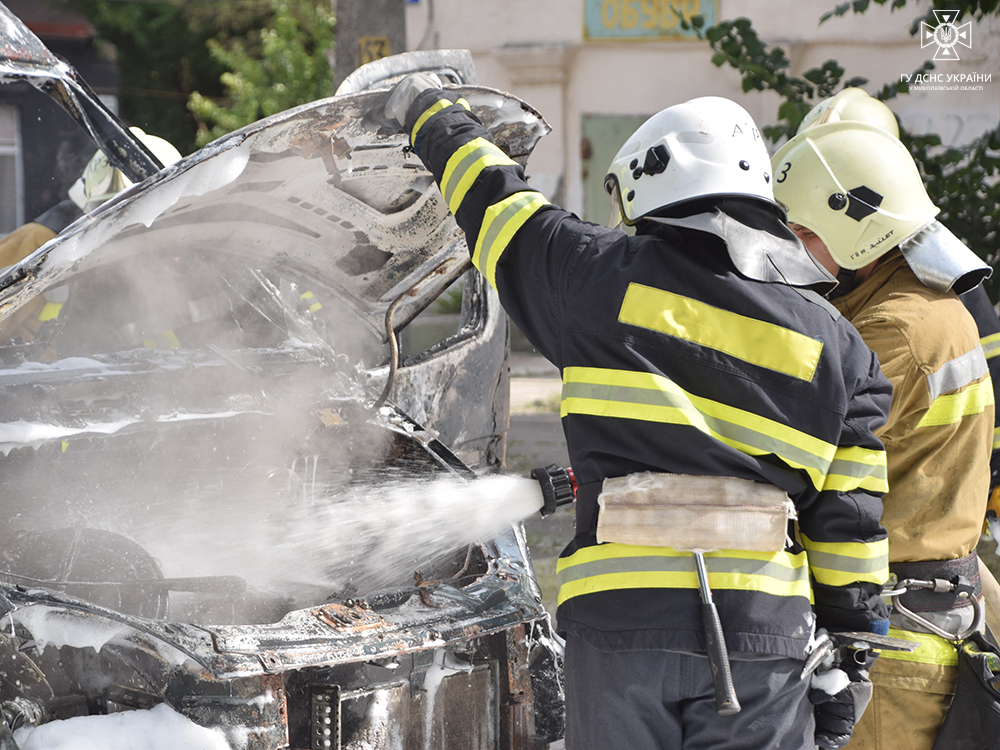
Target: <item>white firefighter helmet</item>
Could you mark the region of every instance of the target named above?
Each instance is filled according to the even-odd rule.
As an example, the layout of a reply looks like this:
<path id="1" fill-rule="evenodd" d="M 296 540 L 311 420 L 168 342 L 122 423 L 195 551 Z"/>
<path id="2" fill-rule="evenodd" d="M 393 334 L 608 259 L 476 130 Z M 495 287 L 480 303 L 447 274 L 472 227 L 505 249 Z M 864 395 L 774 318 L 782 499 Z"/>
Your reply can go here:
<path id="1" fill-rule="evenodd" d="M 612 227 L 622 222 L 629 225 L 664 208 L 702 197 L 741 195 L 773 203 L 769 158 L 765 144 L 751 116 L 736 103 L 722 97 L 701 97 L 665 109 L 642 124 L 617 153 L 605 178 L 605 186 L 612 197 Z"/>
<path id="2" fill-rule="evenodd" d="M 99 206 L 133 183 L 118 169 L 112 166 L 106 155 L 99 149 L 88 163 L 81 176 L 69 189 L 69 196 L 81 210 L 90 211 Z M 181 157 L 177 149 L 164 139 L 147 133 L 136 126 L 129 129 L 165 167 L 177 162 Z"/>
<path id="3" fill-rule="evenodd" d="M 862 122 L 881 128 L 894 137 L 899 137 L 898 123 L 895 116 L 889 107 L 860 88 L 849 87 L 815 105 L 805 116 L 796 133 L 801 133 L 810 127 L 835 122 L 845 121 Z"/>
<path id="4" fill-rule="evenodd" d="M 835 262 L 846 270 L 862 268 L 899 245 L 934 219 L 940 210 L 929 200 L 914 160 L 900 141 L 879 127 L 859 122 L 840 121 L 810 127 L 786 143 L 773 157 L 775 199 L 786 208 L 789 223 L 804 226 L 821 239 Z"/>

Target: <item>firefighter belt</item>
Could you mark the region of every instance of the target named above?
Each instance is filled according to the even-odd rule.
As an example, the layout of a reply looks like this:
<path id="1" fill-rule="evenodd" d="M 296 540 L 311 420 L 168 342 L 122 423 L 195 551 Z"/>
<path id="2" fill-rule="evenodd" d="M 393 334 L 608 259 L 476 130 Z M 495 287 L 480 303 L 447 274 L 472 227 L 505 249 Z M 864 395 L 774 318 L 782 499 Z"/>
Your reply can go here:
<path id="1" fill-rule="evenodd" d="M 713 550 L 724 549 L 771 552 L 783 550 L 786 543 L 788 519 L 795 517 L 794 506 L 784 491 L 773 485 L 732 477 L 698 476 L 645 472 L 605 480 L 598 501 L 597 541 L 643 546 L 670 547 L 681 550 Z"/>

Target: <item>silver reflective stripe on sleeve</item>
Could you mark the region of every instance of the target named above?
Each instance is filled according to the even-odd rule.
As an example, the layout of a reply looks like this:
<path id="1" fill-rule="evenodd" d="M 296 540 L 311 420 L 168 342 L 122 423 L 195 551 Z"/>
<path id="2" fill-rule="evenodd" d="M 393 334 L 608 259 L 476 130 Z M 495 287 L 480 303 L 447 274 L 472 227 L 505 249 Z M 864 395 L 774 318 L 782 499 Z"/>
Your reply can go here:
<path id="1" fill-rule="evenodd" d="M 980 346 L 947 362 L 935 372 L 926 376 L 931 399 L 936 399 L 941 395 L 973 383 L 989 373 L 984 349 Z"/>

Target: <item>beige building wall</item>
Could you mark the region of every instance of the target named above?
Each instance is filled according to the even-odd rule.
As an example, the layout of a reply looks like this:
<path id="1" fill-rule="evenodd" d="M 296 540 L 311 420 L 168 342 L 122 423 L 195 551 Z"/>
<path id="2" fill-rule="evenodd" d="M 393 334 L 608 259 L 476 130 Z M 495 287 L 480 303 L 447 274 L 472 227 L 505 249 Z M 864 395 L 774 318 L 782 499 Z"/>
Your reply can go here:
<path id="1" fill-rule="evenodd" d="M 533 153 L 528 171 L 532 185 L 573 212 L 582 213 L 583 189 L 581 150 L 581 121 L 586 114 L 650 115 L 669 105 L 702 95 L 724 96 L 740 102 L 761 126 L 776 122 L 779 99 L 774 93 L 743 93 L 735 70 L 713 66 L 707 43 L 685 38 L 639 41 L 593 41 L 584 38 L 584 0 L 420 0 L 406 5 L 408 49 L 463 48 L 472 51 L 481 84 L 512 92 L 538 109 L 553 128 Z M 749 17 L 765 43 L 784 46 L 791 61 L 790 73 L 795 76 L 832 58 L 846 69 L 845 80 L 858 75 L 870 80 L 864 88 L 871 93 L 913 71 L 934 55 L 936 44 L 922 49 L 919 39 L 908 34 L 912 20 L 928 10 L 928 1 L 912 2 L 902 11 L 873 4 L 864 15 L 845 15 L 818 25 L 819 17 L 836 3 L 828 0 L 717 0 L 717 20 Z M 990 74 L 981 91 L 929 90 L 914 92 L 889 103 L 913 132 L 938 132 L 949 146 L 968 142 L 1000 121 L 1000 21 L 973 24 L 972 49 L 959 48 L 961 60 L 938 62 L 935 74 Z"/>

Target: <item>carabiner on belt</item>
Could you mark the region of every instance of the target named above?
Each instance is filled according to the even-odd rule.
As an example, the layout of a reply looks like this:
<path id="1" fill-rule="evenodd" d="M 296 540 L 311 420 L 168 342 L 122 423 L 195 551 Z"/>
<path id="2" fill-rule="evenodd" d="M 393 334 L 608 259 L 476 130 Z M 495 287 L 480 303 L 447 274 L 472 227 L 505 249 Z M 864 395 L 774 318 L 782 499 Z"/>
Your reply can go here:
<path id="1" fill-rule="evenodd" d="M 969 591 L 963 590 L 958 591 L 957 595 L 959 599 L 971 601 L 974 612 L 973 624 L 967 629 L 958 633 L 951 633 L 939 627 L 925 618 L 911 611 L 901 603 L 900 597 L 911 589 L 920 589 L 929 590 L 936 593 L 951 593 L 961 588 L 960 582 L 934 578 L 929 580 L 911 579 L 905 579 L 897 583 L 896 588 L 889 591 L 883 591 L 883 597 L 893 598 L 893 609 L 910 618 L 924 627 L 931 633 L 951 641 L 957 642 L 964 640 L 976 632 L 982 629 L 984 618 L 983 605 L 975 596 L 971 596 Z"/>

